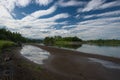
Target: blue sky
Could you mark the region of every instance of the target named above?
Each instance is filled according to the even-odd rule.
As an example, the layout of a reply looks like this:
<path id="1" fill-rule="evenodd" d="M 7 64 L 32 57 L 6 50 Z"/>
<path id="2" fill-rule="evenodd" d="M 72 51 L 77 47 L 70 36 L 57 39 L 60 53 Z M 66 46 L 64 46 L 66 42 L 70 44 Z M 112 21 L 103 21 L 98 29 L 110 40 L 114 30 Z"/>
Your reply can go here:
<path id="1" fill-rule="evenodd" d="M 85 40 L 94 39 L 120 39 L 120 0 L 0 0 L 0 28 L 2 28 L 4 27 L 8 29 L 13 32 L 18 32 L 22 34 L 24 36 L 30 38 L 37 38 L 35 39 L 43 38 L 47 36 L 55 36 L 59 35 L 64 37 L 67 36 L 76 36 Z"/>

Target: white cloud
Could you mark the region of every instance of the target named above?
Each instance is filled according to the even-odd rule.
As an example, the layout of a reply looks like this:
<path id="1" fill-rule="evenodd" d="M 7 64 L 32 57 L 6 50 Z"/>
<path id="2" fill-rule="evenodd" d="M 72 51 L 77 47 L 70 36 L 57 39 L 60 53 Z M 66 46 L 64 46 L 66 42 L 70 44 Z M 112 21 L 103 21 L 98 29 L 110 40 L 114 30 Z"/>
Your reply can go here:
<path id="1" fill-rule="evenodd" d="M 78 13 L 82 12 L 83 8 L 78 8 L 77 10 L 77 14 Z"/>
<path id="2" fill-rule="evenodd" d="M 107 3 L 104 4 L 99 7 L 99 9 L 103 9 L 112 7 L 119 6 L 120 6 L 120 0 L 115 0 L 115 1 Z"/>
<path id="3" fill-rule="evenodd" d="M 110 24 L 113 24 L 113 22 L 120 21 L 120 17 L 113 17 L 109 18 L 99 18 L 97 19 L 84 21 L 80 22 L 81 25 L 90 25 L 95 26 L 93 25 L 97 26 L 96 25 L 102 26 L 99 24 L 105 24 L 103 25 L 108 24 L 106 25 Z"/>
<path id="4" fill-rule="evenodd" d="M 105 3 L 106 0 L 91 0 L 85 7 L 82 11 L 82 12 L 94 10 L 97 10 L 109 8 L 117 6 L 120 6 L 120 0 L 116 0 L 111 2 Z M 79 10 L 79 12 L 80 12 L 80 11 Z"/>
<path id="5" fill-rule="evenodd" d="M 16 0 L 0 0 L 0 5 L 1 5 L 8 9 L 10 12 L 15 8 Z"/>
<path id="6" fill-rule="evenodd" d="M 37 3 L 40 5 L 44 5 L 45 6 L 52 2 L 54 0 L 36 0 L 36 4 Z"/>
<path id="7" fill-rule="evenodd" d="M 29 15 L 23 18 L 22 20 L 27 20 L 25 21 L 29 20 L 33 20 L 45 15 L 51 14 L 51 13 L 55 12 L 56 8 L 56 6 L 53 6 L 48 9 L 46 10 L 40 10 L 36 11 Z"/>
<path id="8" fill-rule="evenodd" d="M 107 12 L 99 14 L 95 14 L 84 16 L 85 19 L 89 18 L 98 17 L 109 17 L 116 16 L 120 15 L 120 11 L 118 10 L 115 11 Z"/>
<path id="9" fill-rule="evenodd" d="M 4 7 L 5 6 L 0 5 L 0 18 L 3 18 L 12 19 L 12 17 L 8 10 Z"/>
<path id="10" fill-rule="evenodd" d="M 49 21 L 53 21 L 63 18 L 68 18 L 70 15 L 67 13 L 63 13 L 59 14 L 50 18 L 44 19 L 41 20 Z"/>
<path id="11" fill-rule="evenodd" d="M 58 3 L 59 6 L 63 7 L 76 6 L 80 6 L 84 4 L 85 4 L 85 2 L 74 0 L 70 0 L 66 2 L 63 0 L 59 0 Z"/>
<path id="12" fill-rule="evenodd" d="M 29 15 L 28 14 L 24 12 L 20 13 L 25 16 Z"/>
<path id="13" fill-rule="evenodd" d="M 6 8 L 7 8 L 9 12 L 12 12 L 14 10 L 15 6 L 24 7 L 28 5 L 31 1 L 32 0 L 0 0 L 0 5 L 2 5 Z"/>
<path id="14" fill-rule="evenodd" d="M 120 23 L 119 20 L 120 22 L 120 17 L 113 17 L 109 18 L 102 18 L 91 20 L 89 20 L 83 21 L 73 26 L 77 26 L 75 27 L 74 27 L 68 30 L 68 32 L 63 36 L 77 36 L 81 38 L 86 40 L 93 39 L 101 39 L 99 38 L 104 39 L 114 39 L 112 38 L 116 39 L 120 39 L 119 35 L 120 31 L 120 26 L 119 28 Z M 70 26 L 72 25 L 68 26 L 68 27 L 72 27 Z"/>
<path id="15" fill-rule="evenodd" d="M 16 0 L 16 5 L 22 7 L 24 7 L 28 5 L 31 1 L 32 0 Z"/>
<path id="16" fill-rule="evenodd" d="M 99 6 L 100 6 L 106 1 L 104 0 L 91 0 L 85 7 L 83 10 L 83 12 L 88 11 L 89 11 L 99 8 Z"/>
<path id="17" fill-rule="evenodd" d="M 104 25 L 99 26 L 101 25 L 97 26 L 95 26 L 88 24 L 84 25 L 86 24 L 83 25 L 79 24 L 77 24 L 75 28 L 73 28 L 68 31 L 70 33 L 63 35 L 66 36 L 77 36 L 85 40 L 96 39 L 120 39 L 119 35 L 120 31 L 120 26 L 119 28 L 120 23 L 113 23 L 115 24 L 110 25 L 112 24 Z"/>
<path id="18" fill-rule="evenodd" d="M 4 6 L 0 6 L 1 10 L 5 13 L 0 13 L 1 14 L 0 17 L 0 25 L 3 26 L 8 26 L 6 27 L 12 31 L 15 31 L 20 32 L 23 36 L 33 38 L 44 38 L 44 37 L 49 35 L 51 36 L 56 35 L 60 35 L 58 34 L 62 35 L 62 34 L 67 32 L 67 31 L 63 29 L 64 30 L 56 30 L 56 28 L 52 28 L 51 26 L 54 26 L 60 24 L 66 24 L 66 22 L 62 22 L 60 23 L 54 22 L 57 20 L 63 18 L 68 18 L 70 15 L 67 13 L 65 13 L 57 14 L 49 18 L 38 18 L 45 15 L 53 14 L 51 13 L 55 12 L 56 8 L 56 6 L 53 6 L 46 10 L 41 10 L 34 12 L 31 14 L 27 16 L 20 20 L 15 20 L 14 17 L 13 19 L 11 15 Z M 21 13 L 21 14 L 26 15 L 25 13 Z"/>
<path id="19" fill-rule="evenodd" d="M 0 0 L 0 5 L 1 5 L 8 9 L 9 12 L 12 12 L 16 6 L 21 7 L 25 7 L 29 5 L 33 0 Z M 40 5 L 44 5 L 45 6 L 52 2 L 54 0 L 34 0 L 34 2 Z"/>

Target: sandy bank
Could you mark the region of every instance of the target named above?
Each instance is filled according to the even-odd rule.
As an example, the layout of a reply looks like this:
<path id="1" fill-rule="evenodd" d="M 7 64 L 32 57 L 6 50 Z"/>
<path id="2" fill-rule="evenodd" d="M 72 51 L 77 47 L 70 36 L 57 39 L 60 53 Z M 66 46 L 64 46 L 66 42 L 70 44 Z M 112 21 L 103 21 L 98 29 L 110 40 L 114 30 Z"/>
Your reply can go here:
<path id="1" fill-rule="evenodd" d="M 63 49 L 52 47 L 43 46 L 39 45 L 34 45 L 48 51 L 49 52 L 51 53 L 51 57 L 49 57 L 49 59 L 44 62 L 46 63 L 42 66 L 44 67 L 49 71 L 57 74 L 62 77 L 66 77 L 66 79 L 63 79 L 60 80 L 64 80 L 68 79 L 66 80 L 118 80 L 120 79 L 119 74 L 120 74 L 120 70 L 118 69 L 113 69 L 107 68 L 100 64 L 101 63 L 92 62 L 87 58 L 95 58 L 99 59 L 106 60 L 114 62 L 118 64 L 120 63 L 120 59 L 116 58 L 109 57 L 98 55 L 94 55 L 87 53 L 85 53 L 74 51 Z"/>

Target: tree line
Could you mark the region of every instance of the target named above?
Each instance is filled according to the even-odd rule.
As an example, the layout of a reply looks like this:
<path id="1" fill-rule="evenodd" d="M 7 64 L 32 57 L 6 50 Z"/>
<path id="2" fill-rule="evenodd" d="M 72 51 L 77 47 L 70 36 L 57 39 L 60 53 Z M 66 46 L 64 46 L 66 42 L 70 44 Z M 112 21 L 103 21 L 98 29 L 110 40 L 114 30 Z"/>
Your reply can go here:
<path id="1" fill-rule="evenodd" d="M 7 40 L 15 42 L 20 42 L 18 41 L 22 42 L 26 42 L 28 40 L 20 34 L 16 32 L 12 32 L 8 30 L 4 29 L 0 29 L 0 40 Z"/>
<path id="2" fill-rule="evenodd" d="M 43 42 L 44 42 L 45 45 L 50 45 L 63 44 L 69 44 L 73 42 L 82 42 L 82 39 L 79 38 L 75 36 L 76 37 L 63 37 L 59 36 L 56 36 L 52 37 L 46 37 Z"/>
<path id="3" fill-rule="evenodd" d="M 6 40 L 16 42 L 25 42 L 23 43 L 28 42 L 42 42 L 42 40 L 38 39 L 31 39 L 23 37 L 20 33 L 16 32 L 12 32 L 3 28 L 1 29 L 0 30 L 0 40 Z"/>

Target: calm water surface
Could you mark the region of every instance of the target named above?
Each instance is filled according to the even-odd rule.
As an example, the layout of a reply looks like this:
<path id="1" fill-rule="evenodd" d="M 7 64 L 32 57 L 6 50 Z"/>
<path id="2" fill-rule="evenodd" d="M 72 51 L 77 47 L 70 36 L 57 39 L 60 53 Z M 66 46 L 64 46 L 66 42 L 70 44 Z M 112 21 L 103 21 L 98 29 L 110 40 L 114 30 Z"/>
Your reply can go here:
<path id="1" fill-rule="evenodd" d="M 109 47 L 101 46 L 89 45 L 83 44 L 85 45 L 81 45 L 83 46 L 76 49 L 71 49 L 74 50 L 78 50 L 76 51 L 84 52 L 92 54 L 96 54 L 108 56 L 120 58 L 120 47 Z M 21 51 L 21 54 L 25 57 L 34 62 L 38 64 L 43 64 L 43 61 L 47 59 L 48 59 L 48 58 L 50 55 L 50 53 L 44 50 L 34 46 L 30 45 L 25 45 Z M 93 58 L 88 58 L 89 60 L 89 62 L 96 62 L 101 64 L 105 67 L 110 68 L 120 69 L 120 64 L 117 64 L 109 61 Z"/>
<path id="2" fill-rule="evenodd" d="M 43 64 L 43 61 L 47 59 L 50 55 L 49 52 L 43 50 L 37 47 L 29 45 L 26 45 L 22 48 L 21 53 L 22 55 L 32 61 L 38 64 Z"/>
<path id="3" fill-rule="evenodd" d="M 101 46 L 91 45 L 83 44 L 82 47 L 77 48 L 76 50 L 82 52 L 94 54 L 98 54 L 101 55 L 113 57 L 120 58 L 120 46 L 115 46 L 117 47 L 113 46 Z"/>

